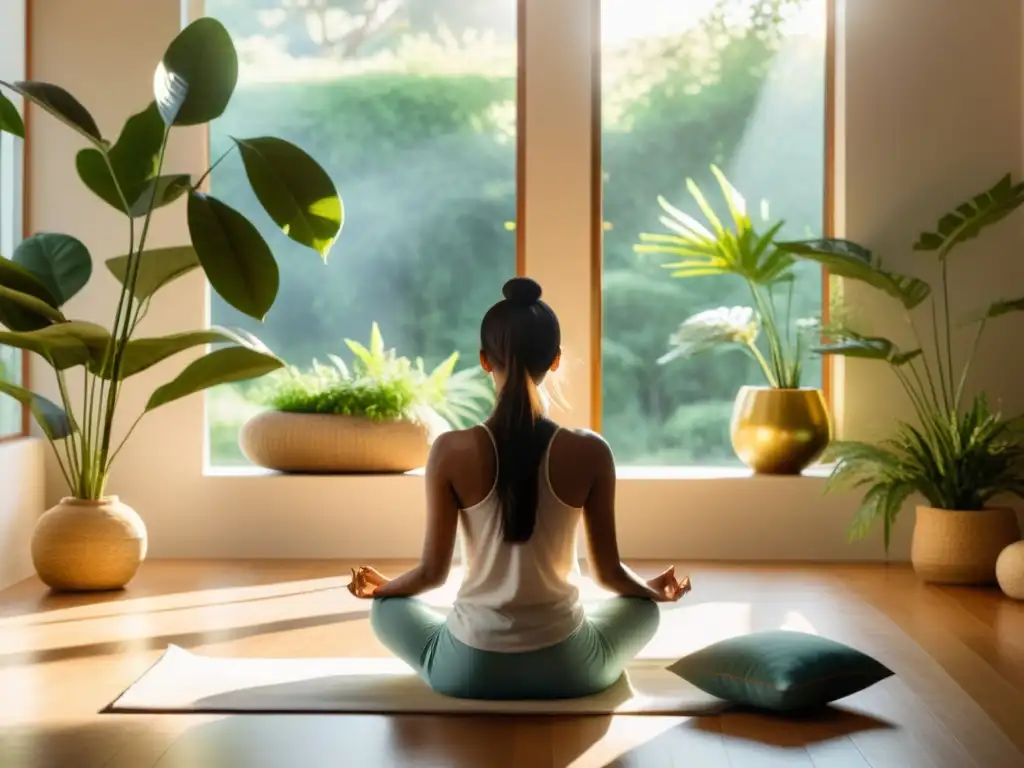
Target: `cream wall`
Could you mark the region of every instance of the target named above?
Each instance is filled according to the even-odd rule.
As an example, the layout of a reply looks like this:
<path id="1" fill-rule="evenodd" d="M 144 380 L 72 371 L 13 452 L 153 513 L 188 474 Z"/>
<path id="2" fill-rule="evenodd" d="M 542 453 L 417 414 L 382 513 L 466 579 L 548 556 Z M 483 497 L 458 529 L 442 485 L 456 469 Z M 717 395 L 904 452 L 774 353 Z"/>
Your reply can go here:
<path id="1" fill-rule="evenodd" d="M 915 235 L 945 210 L 1009 170 L 1021 174 L 1021 0 L 858 0 L 849 3 L 840 26 L 841 137 L 838 217 L 847 235 L 883 251 L 893 268 L 922 273 L 929 261 L 908 251 Z M 416 555 L 423 530 L 420 477 L 329 478 L 202 476 L 202 399 L 191 397 L 144 419 L 116 470 L 110 488 L 141 512 L 150 530 L 153 556 L 394 557 Z M 621 549 L 629 557 L 685 558 L 874 559 L 883 556 L 879 540 L 848 546 L 842 531 L 855 506 L 853 498 L 821 498 L 822 478 L 757 478 L 677 474 L 656 479 L 624 476 L 618 493 Z M 34 0 L 31 76 L 64 84 L 92 110 L 106 134 L 115 136 L 124 118 L 147 102 L 153 65 L 180 25 L 178 0 Z M 85 240 L 97 260 L 124 252 L 122 221 L 81 187 L 72 173 L 77 140 L 50 119 L 33 120 L 31 142 L 31 228 L 70 231 Z M 528 271 L 549 282 L 556 275 L 575 275 L 579 286 L 586 286 L 587 235 L 579 229 L 566 232 L 566 211 L 579 222 L 587 204 L 585 189 L 532 188 L 527 165 Z M 956 265 L 957 300 L 966 306 L 1024 285 L 1024 264 L 1016 247 L 1021 225 L 1009 225 L 966 251 Z M 853 364 L 837 371 L 842 433 L 851 437 L 877 435 L 907 410 L 891 380 L 874 367 Z M 527 131 L 532 137 L 545 133 L 565 150 L 531 162 L 587 163 L 590 147 L 572 141 L 573 128 L 546 118 L 545 99 L 586 97 L 562 91 L 564 73 L 547 70 L 542 82 L 536 72 L 527 80 Z M 999 351 L 1017 327 L 1009 320 L 980 353 L 978 382 L 1013 412 L 1024 410 L 1020 356 L 1007 360 Z M 145 333 L 156 334 L 201 326 L 204 318 L 204 286 L 194 277 L 167 291 L 146 321 Z M 566 325 L 567 346 L 576 351 L 570 393 L 572 423 L 584 423 L 589 409 L 587 323 L 575 319 Z M 69 310 L 82 317 L 108 323 L 116 285 L 103 269 Z M 140 375 L 122 399 L 122 414 L 134 415 L 152 388 L 171 377 L 184 359 Z M 170 166 L 198 173 L 204 170 L 201 133 L 178 135 L 169 157 Z M 186 241 L 182 207 L 160 214 L 151 244 L 168 245 Z M 551 292 L 553 305 L 565 318 L 585 318 L 589 299 L 584 288 Z M 526 36 L 531 45 L 543 44 L 543 14 L 565 13 L 566 4 L 535 3 Z M 883 328 L 891 316 L 876 296 L 850 291 L 865 316 Z M 893 557 L 907 557 L 911 515 L 905 515 L 895 537 Z M 53 503 L 62 493 L 58 473 L 48 474 L 47 499 Z M 34 381 L 50 380 L 42 368 L 33 371 Z M 589 66 L 589 56 L 582 52 L 575 66 Z M 538 257 L 558 252 L 559 262 Z"/>
<path id="2" fill-rule="evenodd" d="M 31 575 L 30 544 L 32 530 L 35 522 L 45 509 L 44 455 L 45 443 L 41 440 L 33 438 L 5 441 L 0 444 L 0 590 Z"/>

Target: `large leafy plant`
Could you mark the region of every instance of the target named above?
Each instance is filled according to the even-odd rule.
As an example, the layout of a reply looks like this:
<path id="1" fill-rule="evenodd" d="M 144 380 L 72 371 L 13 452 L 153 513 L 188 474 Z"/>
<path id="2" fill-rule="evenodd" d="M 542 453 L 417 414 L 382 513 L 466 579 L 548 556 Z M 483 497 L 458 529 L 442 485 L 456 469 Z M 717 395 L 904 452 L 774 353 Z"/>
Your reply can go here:
<path id="1" fill-rule="evenodd" d="M 437 414 L 453 426 L 463 427 L 475 422 L 493 402 L 493 390 L 485 383 L 479 369 L 471 368 L 455 371 L 460 354 L 454 352 L 434 369 L 428 371 L 421 357 L 411 360 L 386 347 L 378 325 L 374 322 L 368 346 L 347 338 L 344 342 L 354 357 L 351 366 L 338 356 L 329 355 L 330 365 L 315 362 L 307 371 L 292 366 L 273 373 L 250 392 L 250 398 L 256 402 L 284 412 L 330 414 L 365 417 L 378 421 L 401 419 L 430 422 L 432 414 Z"/>
<path id="2" fill-rule="evenodd" d="M 154 72 L 154 102 L 127 120 L 116 142 L 105 140 L 89 110 L 62 87 L 45 82 L 0 82 L 0 129 L 24 138 L 24 125 L 12 102 L 2 92 L 3 87 L 65 124 L 89 144 L 76 155 L 77 176 L 94 194 L 126 217 L 125 254 L 106 260 L 106 266 L 121 286 L 111 328 L 66 317 L 61 308 L 89 282 L 93 271 L 92 258 L 84 243 L 67 234 L 39 233 L 22 242 L 9 259 L 0 260 L 0 343 L 34 352 L 54 368 L 61 404 L 12 383 L 0 383 L 0 390 L 28 406 L 52 446 L 72 494 L 83 499 L 102 498 L 112 463 L 139 419 L 115 447 L 112 439 L 120 391 L 129 378 L 182 351 L 199 346 L 217 345 L 152 393 L 139 417 L 188 395 L 219 384 L 257 378 L 285 364 L 251 334 L 219 327 L 155 337 L 136 337 L 137 331 L 159 289 L 199 267 L 215 291 L 229 304 L 250 317 L 262 320 L 273 306 L 279 286 L 279 267 L 268 245 L 251 222 L 225 202 L 200 190 L 210 168 L 198 178 L 165 170 L 165 153 L 174 128 L 205 124 L 223 115 L 237 83 L 238 59 L 231 38 L 220 23 L 207 17 L 191 24 L 172 41 Z M 342 225 L 342 205 L 334 185 L 320 165 L 298 147 L 276 137 L 235 138 L 251 188 L 271 219 L 293 240 L 317 252 L 324 260 Z M 182 199 L 186 200 L 190 246 L 154 249 L 147 246 L 153 212 Z M 68 386 L 68 371 L 83 368 L 83 390 L 74 397 Z"/>
<path id="3" fill-rule="evenodd" d="M 663 364 L 675 359 L 723 347 L 743 350 L 755 360 L 772 388 L 799 389 L 803 362 L 809 350 L 810 335 L 816 331 L 817 322 L 792 317 L 795 276 L 792 269 L 795 259 L 775 246 L 774 239 L 785 222 L 770 222 L 766 204 L 761 206 L 760 218 L 765 230 L 760 232 L 747 209 L 747 203 L 718 167 L 712 166 L 711 170 L 718 182 L 732 220 L 723 223 L 693 178 L 687 180 L 688 190 L 707 221 L 707 226 L 659 196 L 658 201 L 663 213 L 659 220 L 670 233 L 642 233 L 634 250 L 641 254 L 669 255 L 677 259 L 662 265 L 677 279 L 720 275 L 735 275 L 745 282 L 751 295 L 752 307 L 724 307 L 699 313 L 684 321 L 670 339 L 671 350 L 658 361 Z M 764 339 L 765 352 L 761 350 L 760 338 Z"/>
<path id="4" fill-rule="evenodd" d="M 1024 186 L 1007 175 L 986 191 L 976 195 L 939 219 L 936 229 L 921 234 L 912 249 L 934 254 L 940 265 L 941 282 L 936 293 L 928 282 L 887 270 L 877 256 L 863 246 L 839 238 L 779 243 L 778 247 L 798 258 L 813 260 L 825 266 L 833 276 L 866 283 L 889 296 L 902 307 L 915 340 L 913 348 L 903 349 L 886 337 L 863 335 L 850 328 L 832 328 L 827 342 L 815 350 L 821 354 L 875 360 L 888 366 L 906 393 L 917 416 L 917 424 L 899 423 L 893 436 L 877 445 L 854 441 L 834 442 L 824 458 L 836 462 L 828 487 L 832 490 L 863 488 L 863 500 L 850 529 L 851 538 L 863 536 L 875 522 L 882 520 L 887 549 L 892 527 L 905 501 L 916 492 L 934 507 L 951 510 L 981 510 L 995 497 L 1008 494 L 1024 495 L 1024 447 L 1021 417 L 1006 419 L 991 410 L 984 393 L 974 396 L 969 404 L 964 403 L 965 388 L 978 344 L 989 321 L 1024 309 L 1024 297 L 996 301 L 969 319 L 974 328 L 973 344 L 965 356 L 954 356 L 948 265 L 955 249 L 1013 213 L 1024 201 Z M 915 312 L 930 304 L 925 324 Z"/>

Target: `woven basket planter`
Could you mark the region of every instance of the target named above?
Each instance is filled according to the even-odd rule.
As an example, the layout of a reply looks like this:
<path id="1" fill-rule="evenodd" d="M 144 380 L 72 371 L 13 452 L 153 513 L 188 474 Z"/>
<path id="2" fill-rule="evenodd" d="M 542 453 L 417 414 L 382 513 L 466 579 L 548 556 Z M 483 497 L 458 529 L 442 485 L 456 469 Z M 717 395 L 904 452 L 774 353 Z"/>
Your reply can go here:
<path id="1" fill-rule="evenodd" d="M 431 430 L 420 424 L 403 420 L 378 422 L 365 418 L 323 414 L 303 414 L 267 411 L 249 420 L 242 429 L 239 440 L 240 448 L 249 460 L 261 467 L 287 473 L 348 473 L 405 472 L 425 465 L 432 437 Z"/>
<path id="2" fill-rule="evenodd" d="M 984 585 L 996 583 L 996 563 L 1000 554 L 1006 547 L 1020 539 L 1020 530 L 1015 510 L 1006 508 L 999 508 L 976 511 L 953 511 L 918 506 L 912 542 L 912 561 L 915 572 L 925 581 L 935 583 Z"/>
<path id="3" fill-rule="evenodd" d="M 45 584 L 55 591 L 78 592 L 116 590 L 125 587 L 135 575 L 146 555 L 148 544 L 147 531 L 139 515 L 115 495 L 99 500 L 83 500 L 67 497 L 40 517 L 34 530 L 31 542 L 31 554 L 36 572 Z"/>

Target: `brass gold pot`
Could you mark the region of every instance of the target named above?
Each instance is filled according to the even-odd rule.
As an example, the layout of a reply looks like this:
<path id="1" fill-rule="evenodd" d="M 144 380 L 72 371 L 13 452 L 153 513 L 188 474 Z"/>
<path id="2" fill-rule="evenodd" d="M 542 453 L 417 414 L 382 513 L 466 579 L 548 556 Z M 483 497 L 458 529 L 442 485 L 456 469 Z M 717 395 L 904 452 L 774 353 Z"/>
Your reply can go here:
<path id="1" fill-rule="evenodd" d="M 832 434 L 831 424 L 823 396 L 819 390 L 807 388 L 791 389 L 746 386 L 740 389 L 735 401 L 731 424 L 732 445 L 739 459 L 756 473 L 776 475 L 794 475 L 800 473 L 819 457 L 831 440 Z"/>

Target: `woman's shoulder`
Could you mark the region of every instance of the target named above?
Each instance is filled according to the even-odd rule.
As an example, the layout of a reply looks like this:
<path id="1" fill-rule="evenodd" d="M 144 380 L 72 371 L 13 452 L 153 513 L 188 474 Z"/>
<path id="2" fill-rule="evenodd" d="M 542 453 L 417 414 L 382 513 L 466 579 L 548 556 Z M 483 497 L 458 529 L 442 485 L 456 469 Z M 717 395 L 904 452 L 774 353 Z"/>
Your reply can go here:
<path id="1" fill-rule="evenodd" d="M 451 429 L 440 434 L 434 439 L 431 449 L 431 453 L 445 455 L 460 454 L 470 451 L 475 453 L 484 448 L 490 449 L 491 439 L 486 428 L 479 426 L 474 426 L 466 429 Z"/>

